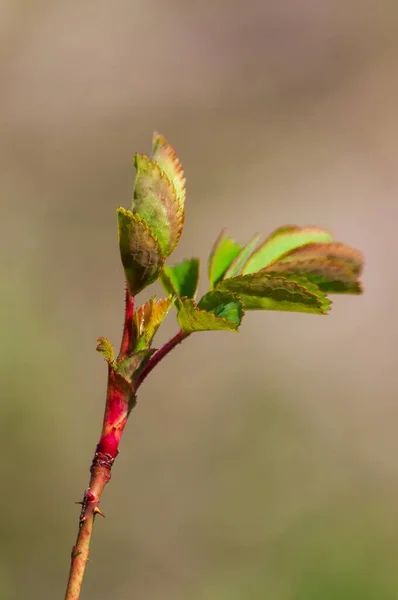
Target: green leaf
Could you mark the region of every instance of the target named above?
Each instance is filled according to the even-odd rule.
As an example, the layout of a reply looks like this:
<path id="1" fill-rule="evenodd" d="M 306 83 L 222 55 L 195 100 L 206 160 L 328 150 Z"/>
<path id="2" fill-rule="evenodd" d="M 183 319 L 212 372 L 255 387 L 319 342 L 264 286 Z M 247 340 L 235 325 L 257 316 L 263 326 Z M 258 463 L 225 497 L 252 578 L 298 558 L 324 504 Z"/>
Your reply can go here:
<path id="1" fill-rule="evenodd" d="M 190 259 L 186 259 L 174 266 L 164 266 L 161 280 L 166 290 L 169 294 L 176 295 L 180 297 L 184 297 L 193 298 L 196 294 L 199 278 L 199 259 L 195 258 Z M 164 273 L 167 278 L 162 278 Z M 163 283 L 163 279 L 165 279 L 165 283 Z"/>
<path id="2" fill-rule="evenodd" d="M 159 275 L 165 258 L 162 252 L 158 242 L 154 235 L 145 222 L 141 221 L 139 216 L 119 206 L 117 210 L 119 234 L 119 244 L 122 261 L 129 290 L 132 295 L 136 295 L 144 288 L 155 281 Z"/>
<path id="3" fill-rule="evenodd" d="M 147 363 L 150 358 L 155 351 L 154 349 L 144 349 L 136 352 L 121 362 L 115 365 L 115 369 L 128 383 L 132 384 L 135 378 L 141 371 Z"/>
<path id="4" fill-rule="evenodd" d="M 132 213 L 140 215 L 140 219 L 146 223 L 158 241 L 164 255 L 168 256 L 175 248 L 182 232 L 184 217 L 183 209 L 178 202 L 174 186 L 165 173 L 157 164 L 144 155 L 135 154 L 134 161 L 137 171 L 132 208 Z"/>
<path id="5" fill-rule="evenodd" d="M 153 297 L 138 308 L 134 314 L 135 323 L 138 339 L 137 338 L 136 349 L 139 350 L 148 349 L 160 325 L 165 318 L 173 301 L 169 298 L 165 298 L 157 300 Z"/>
<path id="6" fill-rule="evenodd" d="M 241 251 L 237 256 L 232 262 L 228 268 L 224 275 L 224 279 L 236 276 L 240 273 L 243 267 L 254 250 L 257 245 L 260 238 L 259 234 L 256 234 L 248 243 L 247 245 L 243 247 Z"/>
<path id="7" fill-rule="evenodd" d="M 210 292 L 203 297 L 198 305 L 191 299 L 186 298 L 182 299 L 178 314 L 178 321 L 181 328 L 185 333 L 190 333 L 198 331 L 220 330 L 237 331 L 243 316 L 243 310 L 239 299 L 233 294 L 222 292 Z"/>
<path id="8" fill-rule="evenodd" d="M 332 242 L 332 237 L 330 232 L 325 229 L 313 226 L 304 227 L 290 226 L 283 226 L 274 231 L 251 255 L 243 269 L 243 274 L 248 274 L 256 272 L 268 266 L 286 253 L 306 244 L 314 242 Z"/>
<path id="9" fill-rule="evenodd" d="M 204 295 L 198 304 L 199 308 L 215 314 L 217 317 L 221 317 L 239 326 L 244 315 L 242 304 L 237 296 L 229 292 L 214 290 Z"/>
<path id="10" fill-rule="evenodd" d="M 210 284 L 210 288 L 212 289 L 216 286 L 218 282 L 222 280 L 227 270 L 242 250 L 242 246 L 236 242 L 225 233 L 224 229 L 219 235 L 215 242 L 209 257 L 208 272 Z"/>
<path id="11" fill-rule="evenodd" d="M 97 339 L 97 343 L 96 350 L 104 356 L 106 361 L 110 364 L 114 362 L 114 351 L 113 347 L 111 343 L 108 339 L 104 337 L 101 337 Z"/>
<path id="12" fill-rule="evenodd" d="M 305 279 L 290 275 L 280 276 L 274 276 L 268 273 L 258 273 L 240 276 L 224 280 L 217 286 L 217 290 L 226 290 L 235 294 L 241 299 L 244 309 L 253 310 L 275 310 L 323 314 L 327 314 L 331 304 L 324 293 L 313 283 Z"/>
<path id="13" fill-rule="evenodd" d="M 153 151 L 152 160 L 156 163 L 167 176 L 174 186 L 178 203 L 181 209 L 183 210 L 186 196 L 186 191 L 185 187 L 186 183 L 182 166 L 178 158 L 174 149 L 163 136 L 155 132 L 153 138 Z"/>

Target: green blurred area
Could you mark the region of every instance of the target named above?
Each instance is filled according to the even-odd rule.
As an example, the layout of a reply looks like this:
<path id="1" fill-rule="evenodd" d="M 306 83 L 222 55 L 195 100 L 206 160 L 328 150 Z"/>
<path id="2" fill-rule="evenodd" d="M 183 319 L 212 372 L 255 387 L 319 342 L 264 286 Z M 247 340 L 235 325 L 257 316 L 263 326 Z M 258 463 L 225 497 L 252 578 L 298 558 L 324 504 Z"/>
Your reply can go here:
<path id="1" fill-rule="evenodd" d="M 336 297 L 329 317 L 260 312 L 246 316 L 241 333 L 198 333 L 165 360 L 143 386 L 101 506 L 108 518 L 97 523 L 82 599 L 199 600 L 386 600 L 398 598 L 398 465 L 396 263 L 398 98 L 396 21 L 398 8 L 394 3 L 276 0 L 241 2 L 97 2 L 87 0 L 60 2 L 6 0 L 2 5 L 0 62 L 1 322 L 2 337 L 0 371 L 3 392 L 0 407 L 2 489 L 0 503 L 0 600 L 63 598 L 79 511 L 78 502 L 87 484 L 89 466 L 101 426 L 106 380 L 106 366 L 94 350 L 96 337 L 106 335 L 117 345 L 122 325 L 124 285 L 117 244 L 115 207 L 130 204 L 134 174 L 131 158 L 135 151 L 149 152 L 152 130 L 159 130 L 175 145 L 188 177 L 186 228 L 173 260 L 196 255 L 202 259 L 202 276 L 210 245 L 223 226 L 242 243 L 256 231 L 266 234 L 283 223 L 317 224 L 330 228 L 338 238 L 366 252 L 365 295 L 359 298 Z M 164 341 L 177 329 L 173 315 L 158 336 Z"/>

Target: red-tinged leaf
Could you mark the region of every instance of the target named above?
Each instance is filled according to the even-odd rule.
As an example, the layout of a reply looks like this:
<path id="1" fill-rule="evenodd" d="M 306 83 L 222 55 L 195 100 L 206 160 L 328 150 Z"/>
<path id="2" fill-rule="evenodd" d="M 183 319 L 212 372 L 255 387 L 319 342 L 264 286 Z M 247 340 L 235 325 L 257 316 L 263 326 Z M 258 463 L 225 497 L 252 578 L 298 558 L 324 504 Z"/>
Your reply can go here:
<path id="1" fill-rule="evenodd" d="M 274 275 L 283 274 L 295 274 L 304 276 L 314 283 L 323 291 L 327 293 L 345 293 L 358 294 L 362 292 L 362 288 L 355 272 L 343 262 L 339 260 L 320 257 L 310 258 L 278 261 L 264 270 Z"/>
<path id="2" fill-rule="evenodd" d="M 284 226 L 275 231 L 252 253 L 242 271 L 244 275 L 256 272 L 268 266 L 287 253 L 306 244 L 314 242 L 332 242 L 332 236 L 328 230 L 313 226 L 303 227 L 291 226 Z"/>
<path id="3" fill-rule="evenodd" d="M 132 208 L 132 213 L 140 215 L 141 220 L 146 222 L 158 241 L 164 255 L 168 256 L 175 248 L 182 233 L 184 217 L 184 213 L 178 202 L 174 186 L 164 171 L 146 156 L 137 154 L 133 160 L 137 170 Z"/>
<path id="4" fill-rule="evenodd" d="M 215 289 L 230 291 L 241 299 L 244 309 L 253 310 L 275 310 L 324 314 L 328 313 L 331 303 L 324 293 L 313 283 L 303 278 L 290 275 L 283 276 L 260 272 L 255 274 L 243 275 L 222 281 Z"/>
<path id="5" fill-rule="evenodd" d="M 181 209 L 185 208 L 184 207 L 186 195 L 186 181 L 181 163 L 178 158 L 174 149 L 163 136 L 155 132 L 153 138 L 153 153 L 152 157 L 153 161 L 157 163 L 161 169 L 167 176 L 174 186 L 177 200 Z"/>
<path id="6" fill-rule="evenodd" d="M 215 242 L 209 257 L 208 268 L 208 273 L 210 284 L 210 289 L 212 289 L 216 286 L 218 282 L 222 280 L 231 264 L 235 260 L 242 250 L 242 246 L 236 242 L 226 234 L 225 230 L 222 230 Z"/>
<path id="7" fill-rule="evenodd" d="M 132 296 L 137 294 L 148 285 L 152 283 L 158 278 L 165 258 L 158 242 L 153 233 L 145 222 L 141 221 L 139 216 L 119 206 L 117 210 L 119 231 L 119 244 L 122 261 L 129 290 Z"/>
<path id="8" fill-rule="evenodd" d="M 153 297 L 135 311 L 134 316 L 138 339 L 136 345 L 136 350 L 141 350 L 149 348 L 156 333 L 160 325 L 165 318 L 173 301 L 169 298 L 157 299 Z"/>
<path id="9" fill-rule="evenodd" d="M 360 275 L 363 269 L 364 259 L 363 252 L 339 242 L 333 242 L 331 243 L 310 243 L 287 253 L 280 258 L 277 262 L 289 262 L 316 259 L 337 260 L 345 264 L 347 268 L 351 270 L 356 275 Z"/>

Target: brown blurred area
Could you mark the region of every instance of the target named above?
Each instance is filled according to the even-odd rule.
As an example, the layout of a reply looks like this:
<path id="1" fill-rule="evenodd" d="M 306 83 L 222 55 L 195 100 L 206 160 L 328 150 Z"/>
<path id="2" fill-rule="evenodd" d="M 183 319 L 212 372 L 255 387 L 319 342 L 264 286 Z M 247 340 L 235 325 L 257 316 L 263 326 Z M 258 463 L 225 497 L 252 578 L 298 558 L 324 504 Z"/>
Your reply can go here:
<path id="1" fill-rule="evenodd" d="M 63 598 L 81 498 L 101 424 L 107 369 L 94 350 L 96 337 L 106 335 L 117 345 L 121 333 L 124 285 L 117 244 L 115 207 L 130 204 L 134 174 L 131 158 L 135 151 L 149 152 L 152 130 L 160 130 L 175 146 L 188 176 L 187 226 L 173 259 L 200 255 L 204 279 L 209 247 L 222 226 L 243 243 L 256 231 L 265 234 L 284 223 L 317 224 L 330 228 L 338 238 L 365 251 L 364 296 L 335 298 L 332 314 L 326 318 L 301 314 L 255 313 L 247 315 L 239 335 L 227 333 L 197 334 L 166 359 L 143 386 L 102 504 L 107 518 L 96 523 L 83 599 L 161 600 L 391 600 L 398 598 L 398 361 L 396 230 L 398 215 L 398 68 L 397 3 L 362 0 L 271 0 L 182 2 L 3 0 L 0 7 L 1 315 L 1 400 L 0 600 Z M 172 315 L 159 337 L 165 341 L 176 329 Z"/>

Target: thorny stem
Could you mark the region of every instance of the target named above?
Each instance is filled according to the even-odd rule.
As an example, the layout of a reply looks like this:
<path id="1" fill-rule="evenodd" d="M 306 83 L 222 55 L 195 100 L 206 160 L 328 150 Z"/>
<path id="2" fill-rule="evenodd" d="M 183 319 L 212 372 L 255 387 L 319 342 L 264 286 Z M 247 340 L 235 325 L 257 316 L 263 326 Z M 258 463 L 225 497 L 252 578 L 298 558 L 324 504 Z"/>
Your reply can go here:
<path id="1" fill-rule="evenodd" d="M 119 452 L 119 446 L 128 417 L 136 401 L 136 391 L 155 366 L 176 346 L 189 335 L 180 330 L 176 335 L 155 352 L 134 383 L 134 388 L 117 372 L 111 363 L 108 367 L 108 379 L 105 411 L 101 436 L 93 460 L 90 471 L 91 475 L 88 487 L 81 503 L 82 507 L 79 519 L 79 528 L 76 543 L 72 550 L 70 571 L 65 600 L 79 600 L 86 566 L 89 559 L 90 544 L 94 522 L 96 515 L 104 516 L 99 506 L 103 490 L 110 479 L 112 466 Z M 134 326 L 134 298 L 126 291 L 124 327 L 119 355 L 119 359 L 125 358 L 134 348 L 136 332 Z"/>

